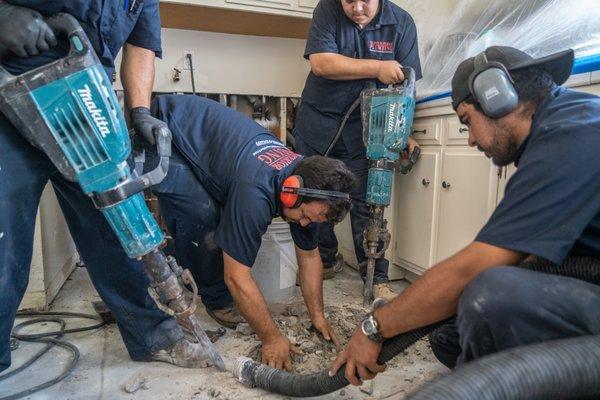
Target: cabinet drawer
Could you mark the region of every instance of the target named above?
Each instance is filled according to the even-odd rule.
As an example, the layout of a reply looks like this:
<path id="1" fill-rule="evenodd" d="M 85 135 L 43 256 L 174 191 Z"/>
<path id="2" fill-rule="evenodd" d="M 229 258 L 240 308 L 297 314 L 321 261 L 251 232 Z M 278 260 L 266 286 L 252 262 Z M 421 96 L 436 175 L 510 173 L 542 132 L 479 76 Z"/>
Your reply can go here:
<path id="1" fill-rule="evenodd" d="M 429 118 L 425 120 L 416 120 L 413 125 L 413 138 L 419 142 L 419 144 L 426 144 L 437 145 L 441 144 L 440 137 L 441 137 L 442 119 L 438 118 L 433 119 Z"/>
<path id="2" fill-rule="evenodd" d="M 461 124 L 457 117 L 450 117 L 446 119 L 447 124 L 446 137 L 446 143 L 449 145 L 468 145 L 469 129 L 466 125 Z"/>

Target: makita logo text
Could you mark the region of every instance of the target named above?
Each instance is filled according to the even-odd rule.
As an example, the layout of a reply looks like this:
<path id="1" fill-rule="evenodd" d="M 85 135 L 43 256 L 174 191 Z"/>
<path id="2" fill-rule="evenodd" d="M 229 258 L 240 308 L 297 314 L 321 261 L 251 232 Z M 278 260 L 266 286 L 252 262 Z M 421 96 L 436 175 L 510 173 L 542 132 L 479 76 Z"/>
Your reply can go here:
<path id="1" fill-rule="evenodd" d="M 88 85 L 85 85 L 83 89 L 79 89 L 78 93 L 85 106 L 87 110 L 90 114 L 96 126 L 99 130 L 101 135 L 105 138 L 110 132 L 109 127 L 109 123 L 103 115 L 102 110 L 98 108 L 93 99 L 91 90 Z"/>
<path id="2" fill-rule="evenodd" d="M 394 130 L 396 117 L 395 118 L 396 107 L 396 103 L 390 103 L 389 114 L 387 131 L 391 132 Z"/>

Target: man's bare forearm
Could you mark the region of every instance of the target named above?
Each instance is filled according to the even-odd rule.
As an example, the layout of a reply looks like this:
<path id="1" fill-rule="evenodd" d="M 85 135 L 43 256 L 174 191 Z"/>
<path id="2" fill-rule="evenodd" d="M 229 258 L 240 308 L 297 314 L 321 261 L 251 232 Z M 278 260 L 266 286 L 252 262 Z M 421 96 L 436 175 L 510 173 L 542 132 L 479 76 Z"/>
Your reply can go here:
<path id="1" fill-rule="evenodd" d="M 380 64 L 380 60 L 362 59 L 355 59 L 335 53 L 320 53 L 310 55 L 311 68 L 314 74 L 333 80 L 346 80 L 367 79 L 376 78 L 379 72 Z"/>
<path id="2" fill-rule="evenodd" d="M 299 273 L 301 289 L 304 300 L 312 320 L 320 317 L 324 317 L 324 311 L 322 281 L 323 267 L 318 249 L 308 251 L 302 250 L 296 247 L 296 252 L 299 263 Z"/>
<path id="3" fill-rule="evenodd" d="M 389 337 L 448 318 L 456 313 L 459 298 L 466 286 L 480 273 L 495 266 L 518 264 L 525 256 L 520 253 L 478 242 L 474 242 L 455 255 L 437 264 L 390 303 L 375 312 L 375 318 L 379 322 L 381 334 L 385 337 Z"/>
<path id="4" fill-rule="evenodd" d="M 137 107 L 150 107 L 151 98 L 154 80 L 155 68 L 154 62 L 155 58 L 155 53 L 150 50 L 128 44 L 123 47 L 123 59 L 121 65 L 121 80 L 125 94 L 125 106 L 127 111 Z"/>
<path id="5" fill-rule="evenodd" d="M 226 283 L 232 295 L 239 310 L 243 316 L 248 322 L 262 341 L 267 341 L 282 334 L 281 333 L 271 317 L 268 307 L 260 290 L 250 273 L 251 269 L 239 263 L 225 253 L 224 255 L 226 274 Z M 231 274 L 232 270 L 236 271 Z"/>

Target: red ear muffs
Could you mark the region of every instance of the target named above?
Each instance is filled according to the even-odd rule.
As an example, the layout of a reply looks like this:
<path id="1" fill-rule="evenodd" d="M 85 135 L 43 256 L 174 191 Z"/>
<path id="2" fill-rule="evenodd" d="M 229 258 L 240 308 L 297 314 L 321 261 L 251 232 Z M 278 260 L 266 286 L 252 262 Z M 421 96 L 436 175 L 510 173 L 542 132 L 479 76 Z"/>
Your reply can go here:
<path id="1" fill-rule="evenodd" d="M 290 208 L 295 208 L 299 207 L 302 203 L 302 196 L 298 194 L 298 189 L 303 189 L 303 181 L 301 177 L 297 175 L 292 175 L 284 180 L 280 194 L 280 200 L 283 206 Z"/>

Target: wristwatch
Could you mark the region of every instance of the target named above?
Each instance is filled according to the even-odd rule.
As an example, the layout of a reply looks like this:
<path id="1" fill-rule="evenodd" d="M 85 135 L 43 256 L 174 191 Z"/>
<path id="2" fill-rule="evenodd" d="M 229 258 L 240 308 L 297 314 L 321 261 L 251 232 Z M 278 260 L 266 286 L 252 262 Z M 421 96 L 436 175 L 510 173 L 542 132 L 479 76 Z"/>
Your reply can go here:
<path id="1" fill-rule="evenodd" d="M 378 324 L 373 315 L 373 313 L 369 313 L 363 321 L 361 325 L 361 329 L 364 335 L 368 337 L 369 339 L 378 343 L 382 343 L 385 339 L 379 332 L 378 328 Z"/>

